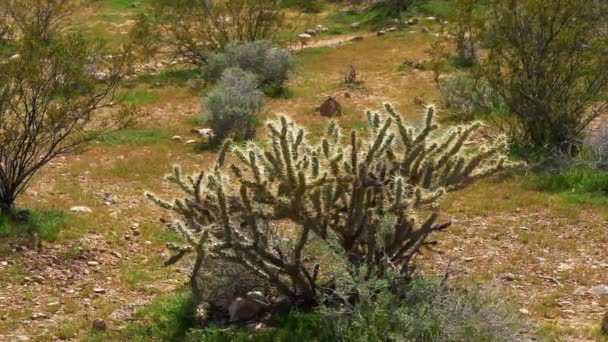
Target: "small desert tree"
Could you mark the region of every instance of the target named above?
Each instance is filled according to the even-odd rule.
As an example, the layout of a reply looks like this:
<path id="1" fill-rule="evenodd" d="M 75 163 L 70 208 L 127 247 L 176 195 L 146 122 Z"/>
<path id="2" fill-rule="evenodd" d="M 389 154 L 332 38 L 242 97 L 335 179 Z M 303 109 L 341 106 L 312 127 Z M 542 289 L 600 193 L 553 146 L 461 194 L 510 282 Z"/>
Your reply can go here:
<path id="1" fill-rule="evenodd" d="M 501 139 L 486 146 L 464 147 L 481 124 L 476 124 L 439 131 L 433 108 L 429 108 L 421 128 L 406 124 L 390 105 L 386 105 L 387 115 L 369 111 L 369 137 L 363 138 L 354 132 L 344 137 L 335 122 L 329 126 L 325 135 L 318 144 L 307 139 L 306 131 L 284 116 L 268 124 L 267 140 L 260 146 L 251 144 L 244 148 L 232 148 L 225 144 L 214 167 L 193 176 L 184 175 L 178 166 L 167 179 L 183 189 L 186 197 L 168 203 L 148 192 L 147 196 L 160 206 L 175 212 L 180 219 L 168 225 L 180 234 L 189 245 L 183 248 L 173 247 L 177 253 L 172 262 L 193 251 L 197 254 L 191 281 L 194 299 L 199 301 L 203 285 L 198 279 L 198 273 L 208 260 L 238 264 L 272 285 L 282 294 L 305 306 L 316 305 L 323 285 L 331 281 L 331 264 L 311 253 L 309 248 L 313 240 L 322 241 L 339 250 L 356 269 L 366 268 L 371 273 L 380 275 L 395 271 L 407 279 L 413 270 L 412 260 L 421 248 L 430 244 L 429 236 L 450 226 L 449 222 L 440 223 L 437 205 L 446 192 L 463 186 L 476 179 L 493 174 L 504 166 L 505 141 Z"/>
<path id="2" fill-rule="evenodd" d="M 608 12 L 608 2 L 592 0 L 574 0 L 562 1 L 528 0 L 521 1 L 498 0 L 487 2 L 487 16 L 476 30 L 481 33 L 482 43 L 487 52 L 482 59 L 477 78 L 490 86 L 496 94 L 502 98 L 509 108 L 508 114 L 516 119 L 505 117 L 505 122 L 514 122 L 517 134 L 514 138 L 537 149 L 567 149 L 582 139 L 582 134 L 591 122 L 606 111 L 606 102 L 608 91 L 608 61 L 606 57 L 607 40 L 605 19 Z"/>
<path id="3" fill-rule="evenodd" d="M 145 44 L 147 50 L 151 50 L 150 37 L 158 37 L 157 43 L 172 47 L 172 53 L 198 66 L 205 65 L 210 52 L 222 50 L 230 41 L 240 41 L 247 42 L 271 38 L 281 24 L 283 19 L 278 0 L 235 0 L 215 1 L 193 0 L 154 0 L 152 4 L 151 18 L 141 17 L 134 30 L 136 41 Z M 155 24 L 150 26 L 151 21 Z"/>
<path id="4" fill-rule="evenodd" d="M 92 44 L 76 33 L 64 33 L 58 24 L 42 27 L 58 18 L 42 18 L 35 14 L 27 14 L 20 1 L 9 2 L 3 5 L 24 15 L 13 17 L 24 19 L 18 23 L 18 39 L 12 42 L 10 47 L 19 57 L 0 62 L 0 212 L 4 215 L 13 215 L 15 199 L 25 188 L 36 172 L 54 158 L 72 152 L 104 130 L 128 122 L 130 118 L 124 113 L 112 114 L 108 111 L 103 115 L 97 110 L 111 103 L 115 91 L 129 64 L 128 53 L 109 59 L 103 58 L 104 53 L 103 44 Z M 107 72 L 108 78 L 103 82 L 94 82 L 86 65 L 94 65 Z M 57 4 L 57 1 L 39 1 L 29 9 L 35 13 L 47 13 L 39 9 L 37 4 Z M 9 7 L 14 3 L 17 7 Z"/>

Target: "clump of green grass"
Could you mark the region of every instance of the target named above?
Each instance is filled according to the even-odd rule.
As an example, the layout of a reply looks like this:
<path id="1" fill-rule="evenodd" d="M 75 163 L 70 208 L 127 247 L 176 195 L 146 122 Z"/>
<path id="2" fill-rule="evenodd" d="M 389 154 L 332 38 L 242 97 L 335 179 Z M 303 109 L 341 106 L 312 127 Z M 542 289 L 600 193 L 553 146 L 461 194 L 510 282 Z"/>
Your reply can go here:
<path id="1" fill-rule="evenodd" d="M 415 6 L 417 10 L 426 15 L 444 18 L 448 18 L 452 17 L 453 11 L 453 2 L 446 0 L 424 0 L 416 2 L 414 6 Z"/>
<path id="2" fill-rule="evenodd" d="M 160 101 L 160 94 L 151 92 L 146 92 L 140 91 L 142 92 L 130 92 L 124 95 L 121 100 L 126 104 L 137 105 L 141 105 L 154 103 Z"/>
<path id="3" fill-rule="evenodd" d="M 56 241 L 62 228 L 67 224 L 67 219 L 65 213 L 59 210 L 36 210 L 28 212 L 30 216 L 28 222 L 17 222 L 6 216 L 0 216 L 0 238 L 5 237 L 15 237 L 24 234 L 28 234 L 37 233 L 40 239 L 47 241 Z"/>
<path id="4" fill-rule="evenodd" d="M 156 144 L 157 143 L 169 141 L 173 134 L 168 130 L 162 129 L 122 129 L 99 137 L 94 143 L 108 147 L 127 145 L 135 145 L 140 146 Z"/>
<path id="5" fill-rule="evenodd" d="M 195 310 L 189 296 L 183 292 L 179 294 L 161 298 L 156 300 L 150 304 L 141 308 L 136 312 L 137 322 L 130 325 L 125 329 L 121 331 L 109 331 L 105 333 L 98 333 L 88 336 L 87 340 L 92 341 L 124 340 L 127 341 L 184 341 L 187 334 L 194 326 L 194 320 Z"/>
<path id="6" fill-rule="evenodd" d="M 141 6 L 135 7 L 132 6 L 135 0 L 103 0 L 102 2 L 105 6 L 114 11 L 140 11 L 143 9 L 144 5 L 148 0 L 142 0 L 136 1 L 142 4 Z"/>
<path id="7" fill-rule="evenodd" d="M 148 74 L 142 75 L 135 79 L 139 82 L 154 85 L 182 85 L 191 80 L 200 79 L 201 77 L 201 71 L 197 67 L 192 69 L 174 70 L 165 70 L 160 72 L 156 74 Z"/>
<path id="8" fill-rule="evenodd" d="M 532 186 L 540 190 L 558 194 L 568 202 L 579 204 L 608 205 L 608 172 L 589 167 L 571 167 L 556 173 L 546 173 L 538 174 L 532 177 Z"/>

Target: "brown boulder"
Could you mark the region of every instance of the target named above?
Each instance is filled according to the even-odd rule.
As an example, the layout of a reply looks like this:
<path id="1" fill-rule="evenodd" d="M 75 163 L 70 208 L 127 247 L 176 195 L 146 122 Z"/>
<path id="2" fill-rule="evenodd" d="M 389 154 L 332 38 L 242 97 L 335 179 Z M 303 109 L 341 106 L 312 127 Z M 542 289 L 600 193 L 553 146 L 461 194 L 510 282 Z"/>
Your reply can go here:
<path id="1" fill-rule="evenodd" d="M 320 115 L 325 117 L 329 117 L 338 116 L 342 115 L 342 107 L 335 97 L 331 96 L 328 96 L 324 103 L 320 106 L 318 110 Z"/>

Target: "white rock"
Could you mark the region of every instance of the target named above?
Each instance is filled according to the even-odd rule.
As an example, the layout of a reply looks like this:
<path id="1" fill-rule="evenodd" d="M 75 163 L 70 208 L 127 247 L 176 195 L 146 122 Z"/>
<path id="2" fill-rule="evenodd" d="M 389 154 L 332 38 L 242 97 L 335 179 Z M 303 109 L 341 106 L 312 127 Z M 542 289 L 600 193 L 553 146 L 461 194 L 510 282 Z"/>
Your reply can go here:
<path id="1" fill-rule="evenodd" d="M 13 55 L 8 59 L 12 60 L 15 60 L 21 58 L 21 55 L 19 54 L 15 54 Z"/>
<path id="2" fill-rule="evenodd" d="M 89 208 L 85 206 L 75 206 L 71 208 L 70 211 L 77 213 L 91 213 L 93 212 L 92 209 Z"/>
<path id="3" fill-rule="evenodd" d="M 596 286 L 589 288 L 588 293 L 595 296 L 608 296 L 608 286 L 604 285 L 600 285 Z"/>
<path id="4" fill-rule="evenodd" d="M 305 43 L 311 40 L 312 38 L 312 36 L 310 34 L 306 33 L 301 33 L 303 34 L 299 34 L 298 37 L 302 43 Z"/>
<path id="5" fill-rule="evenodd" d="M 173 141 L 177 141 L 180 142 L 184 139 L 181 136 L 177 135 L 175 136 L 173 136 L 172 139 Z"/>
<path id="6" fill-rule="evenodd" d="M 195 144 L 196 142 L 196 140 L 189 140 L 185 142 L 186 145 Z"/>
<path id="7" fill-rule="evenodd" d="M 587 293 L 588 289 L 587 287 L 581 287 L 577 288 L 574 292 L 574 295 L 585 295 Z"/>

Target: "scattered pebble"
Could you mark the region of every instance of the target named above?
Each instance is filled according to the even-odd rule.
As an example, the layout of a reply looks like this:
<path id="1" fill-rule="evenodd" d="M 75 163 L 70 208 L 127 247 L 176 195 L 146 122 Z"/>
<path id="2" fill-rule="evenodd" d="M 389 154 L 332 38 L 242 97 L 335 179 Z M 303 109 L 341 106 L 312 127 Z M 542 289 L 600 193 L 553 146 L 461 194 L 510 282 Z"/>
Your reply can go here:
<path id="1" fill-rule="evenodd" d="M 93 213 L 92 209 L 89 208 L 85 206 L 75 206 L 71 208 L 70 211 L 77 213 Z"/>

